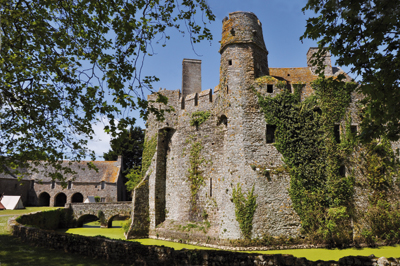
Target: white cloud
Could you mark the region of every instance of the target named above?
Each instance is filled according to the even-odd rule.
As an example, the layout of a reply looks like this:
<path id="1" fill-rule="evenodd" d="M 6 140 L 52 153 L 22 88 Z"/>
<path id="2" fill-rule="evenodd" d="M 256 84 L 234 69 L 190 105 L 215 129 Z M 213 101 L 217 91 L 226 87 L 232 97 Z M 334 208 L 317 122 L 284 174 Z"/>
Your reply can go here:
<path id="1" fill-rule="evenodd" d="M 103 160 L 102 156 L 104 152 L 108 152 L 110 149 L 110 145 L 111 135 L 110 135 L 105 132 L 104 131 L 104 127 L 109 124 L 108 120 L 106 119 L 101 119 L 101 122 L 95 123 L 97 124 L 92 124 L 95 135 L 94 135 L 92 140 L 88 140 L 87 148 L 92 151 L 94 151 L 96 155 L 96 160 Z M 86 156 L 86 160 L 90 160 L 90 158 Z"/>

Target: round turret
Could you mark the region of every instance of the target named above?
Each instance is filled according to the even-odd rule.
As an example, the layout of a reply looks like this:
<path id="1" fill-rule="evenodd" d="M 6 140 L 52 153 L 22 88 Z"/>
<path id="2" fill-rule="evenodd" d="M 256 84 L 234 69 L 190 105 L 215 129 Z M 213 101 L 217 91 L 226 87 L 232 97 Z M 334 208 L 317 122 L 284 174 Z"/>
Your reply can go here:
<path id="1" fill-rule="evenodd" d="M 220 78 L 220 82 L 219 87 L 228 93 L 247 88 L 251 86 L 255 79 L 261 76 L 269 75 L 268 60 L 268 52 L 265 46 L 263 36 L 261 23 L 254 13 L 238 11 L 229 14 L 229 18 L 223 18 L 223 28 L 220 51 L 221 55 Z"/>
<path id="2" fill-rule="evenodd" d="M 256 15 L 251 12 L 247 12 L 237 11 L 229 14 L 229 20 L 226 16 L 223 20 L 223 29 L 221 42 L 221 46 L 219 52 L 222 53 L 225 47 L 230 44 L 241 43 L 253 43 L 261 49 L 268 53 L 264 42 L 261 23 L 256 16 Z"/>

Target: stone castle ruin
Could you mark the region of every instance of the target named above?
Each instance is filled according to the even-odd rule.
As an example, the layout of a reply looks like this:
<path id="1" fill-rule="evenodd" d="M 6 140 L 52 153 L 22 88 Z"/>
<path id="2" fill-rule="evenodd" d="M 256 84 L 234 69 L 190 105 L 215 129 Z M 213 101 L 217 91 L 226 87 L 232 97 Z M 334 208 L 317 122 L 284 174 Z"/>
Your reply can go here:
<path id="1" fill-rule="evenodd" d="M 243 193 L 256 195 L 256 207 L 252 223 L 251 237 L 256 238 L 264 234 L 294 236 L 298 235 L 301 227 L 300 218 L 294 210 L 288 192 L 290 177 L 288 173 L 282 170 L 283 166 L 282 156 L 274 146 L 275 125 L 268 125 L 259 107 L 255 90 L 263 95 L 275 96 L 284 89 L 293 90 L 293 85 L 302 82 L 301 98 L 304 99 L 313 93 L 310 83 L 318 78 L 315 67 L 311 64 L 311 58 L 318 48 L 310 48 L 307 54 L 307 67 L 291 68 L 273 68 L 268 65 L 268 51 L 264 42 L 261 23 L 252 12 L 232 12 L 223 21 L 223 28 L 219 51 L 221 55 L 219 84 L 213 90 L 201 90 L 201 60 L 183 59 L 182 90 L 163 90 L 148 96 L 148 101 L 154 101 L 153 106 L 161 110 L 173 110 L 164 114 L 165 120 L 160 122 L 151 114 L 147 122 L 145 150 L 143 157 L 144 178 L 133 192 L 132 222 L 127 238 L 133 238 L 146 236 L 170 239 L 187 239 L 200 242 L 209 242 L 215 240 L 220 243 L 229 240 L 243 238 L 243 233 L 236 218 L 233 193 L 238 193 L 239 189 Z M 341 73 L 351 80 L 340 68 L 331 66 L 330 55 L 327 51 L 325 58 L 325 76 L 336 76 Z M 349 109 L 352 114 L 352 127 L 356 130 L 359 123 L 357 116 L 353 115 L 358 96 L 354 93 Z M 168 97 L 168 104 L 155 103 L 159 93 Z M 188 226 L 199 228 L 188 235 Z M 285 89 L 276 85 L 277 81 L 286 83 Z"/>

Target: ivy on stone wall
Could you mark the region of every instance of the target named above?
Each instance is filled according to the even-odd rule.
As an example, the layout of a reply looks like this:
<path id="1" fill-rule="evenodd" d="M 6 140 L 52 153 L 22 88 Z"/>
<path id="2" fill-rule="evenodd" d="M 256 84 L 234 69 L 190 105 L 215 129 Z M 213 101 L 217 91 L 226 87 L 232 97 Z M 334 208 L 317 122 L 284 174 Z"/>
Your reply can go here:
<path id="1" fill-rule="evenodd" d="M 363 146 L 361 152 L 362 168 L 362 172 L 365 177 L 364 184 L 369 193 L 368 194 L 369 206 L 367 211 L 364 216 L 367 226 L 361 232 L 366 242 L 372 243 L 378 240 L 383 240 L 389 243 L 397 243 L 400 239 L 400 203 L 393 203 L 392 195 L 394 191 L 394 181 L 398 180 L 399 176 L 399 155 L 394 153 L 388 140 L 383 139 L 381 140 L 375 140 Z"/>
<path id="2" fill-rule="evenodd" d="M 190 125 L 198 127 L 203 123 L 210 117 L 211 113 L 208 111 L 195 111 L 197 112 L 193 112 L 191 115 Z"/>
<path id="3" fill-rule="evenodd" d="M 201 151 L 203 148 L 201 141 L 193 141 L 193 137 L 190 138 L 191 143 L 191 147 L 190 151 L 189 160 L 190 166 L 188 170 L 188 180 L 190 181 L 191 197 L 191 212 L 196 215 L 200 215 L 200 211 L 197 202 L 197 194 L 201 187 L 201 186 L 205 184 L 204 179 L 203 172 L 200 167 L 205 160 L 201 155 Z"/>
<path id="4" fill-rule="evenodd" d="M 245 239 L 251 239 L 252 232 L 253 226 L 253 220 L 254 214 L 258 205 L 256 203 L 257 195 L 254 195 L 254 184 L 250 191 L 246 195 L 242 192 L 240 184 L 238 182 L 237 189 L 233 188 L 232 196 L 232 200 L 235 205 L 235 215 L 242 233 Z"/>
<path id="5" fill-rule="evenodd" d="M 343 117 L 350 102 L 350 95 L 357 85 L 353 83 L 345 83 L 333 78 L 320 78 L 312 84 L 315 94 L 300 102 L 301 89 L 305 86 L 301 83 L 294 85 L 294 93 L 286 90 L 274 97 L 258 95 L 260 107 L 264 113 L 267 124 L 276 126 L 274 145 L 283 156 L 284 162 L 288 168 L 291 177 L 289 193 L 295 210 L 301 218 L 303 233 L 307 234 L 311 239 L 332 243 L 347 242 L 351 240 L 349 233 L 350 224 L 348 224 L 351 207 L 354 179 L 352 175 L 343 176 L 340 172 L 344 159 L 353 151 L 346 141 L 338 143 L 335 134 L 334 129 Z M 284 83 L 279 85 L 284 88 Z"/>
<path id="6" fill-rule="evenodd" d="M 154 136 L 149 139 L 146 136 L 144 143 L 144 148 L 142 158 L 142 176 L 144 177 L 147 171 L 151 164 L 152 159 L 156 151 L 157 145 L 157 134 L 154 135 Z"/>

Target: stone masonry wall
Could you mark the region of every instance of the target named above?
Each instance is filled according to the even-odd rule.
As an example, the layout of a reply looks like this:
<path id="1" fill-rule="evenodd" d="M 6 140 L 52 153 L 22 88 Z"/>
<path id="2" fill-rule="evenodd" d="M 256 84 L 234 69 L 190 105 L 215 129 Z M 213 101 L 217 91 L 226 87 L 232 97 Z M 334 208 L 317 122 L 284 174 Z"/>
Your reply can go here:
<path id="1" fill-rule="evenodd" d="M 235 213 L 235 207 L 232 197 L 233 188 L 241 187 L 243 193 L 248 193 L 254 186 L 254 193 L 257 197 L 257 207 L 253 220 L 252 238 L 261 237 L 265 234 L 273 236 L 298 236 L 300 232 L 301 222 L 292 205 L 288 190 L 290 183 L 290 177 L 283 166 L 282 157 L 273 144 L 267 141 L 267 126 L 263 114 L 259 108 L 256 91 L 264 95 L 274 96 L 286 89 L 293 89 L 293 84 L 300 82 L 304 84 L 301 99 L 310 96 L 313 92 L 310 82 L 317 78 L 308 67 L 296 68 L 269 69 L 267 57 L 268 53 L 263 40 L 261 24 L 254 14 L 246 12 L 234 12 L 224 19 L 221 46 L 220 82 L 212 94 L 211 89 L 182 96 L 179 90 L 173 91 L 162 89 L 157 92 L 169 98 L 167 106 L 155 102 L 157 93 L 148 96 L 154 107 L 163 110 L 173 107 L 174 111 L 165 113 L 165 121 L 158 121 L 154 115 L 150 114 L 146 127 L 146 139 L 157 135 L 157 149 L 144 180 L 148 180 L 148 205 L 149 221 L 149 236 L 167 239 L 184 239 L 191 242 L 212 243 L 227 243 L 231 240 L 243 238 Z M 359 127 L 360 119 L 357 115 L 357 103 L 362 97 L 354 92 L 347 114 L 352 118 L 352 125 Z M 362 187 L 355 187 L 355 204 L 363 211 L 368 204 L 368 198 Z M 195 147 L 200 150 L 196 165 L 200 180 L 196 186 L 189 178 L 193 165 L 193 159 L 191 153 Z M 194 115 L 209 113 L 209 118 L 199 125 L 190 125 Z M 134 192 L 140 195 L 146 195 L 147 187 Z M 273 77 L 265 77 L 266 82 L 259 82 L 258 77 L 269 74 Z M 278 80 L 287 83 L 284 89 L 276 85 Z M 331 68 L 334 75 L 343 72 L 338 68 Z M 146 211 L 135 204 L 138 214 Z M 344 119 L 339 122 L 342 131 L 344 127 Z M 135 202 L 143 203 L 143 199 L 135 198 Z M 132 228 L 139 226 L 138 222 L 133 222 Z M 189 225 L 198 229 L 186 230 Z M 143 221 L 134 213 L 136 221 Z M 361 173 L 356 172 L 356 176 L 360 177 Z"/>
<path id="2" fill-rule="evenodd" d="M 12 223 L 12 235 L 19 238 L 24 242 L 43 247 L 62 250 L 69 253 L 75 253 L 90 257 L 107 260 L 113 263 L 117 262 L 122 263 L 147 266 L 154 265 L 234 265 L 250 265 L 293 266 L 297 265 L 322 266 L 328 266 L 377 265 L 381 266 L 386 265 L 396 266 L 400 265 L 400 258 L 393 258 L 387 259 L 383 257 L 379 258 L 356 256 L 351 256 L 342 258 L 338 261 L 310 261 L 304 258 L 297 258 L 290 255 L 265 255 L 254 253 L 245 253 L 211 250 L 177 250 L 162 246 L 145 246 L 136 242 L 132 242 L 108 239 L 99 237 L 89 237 L 77 235 L 57 233 L 53 231 L 48 231 L 16 224 L 14 220 Z"/>

